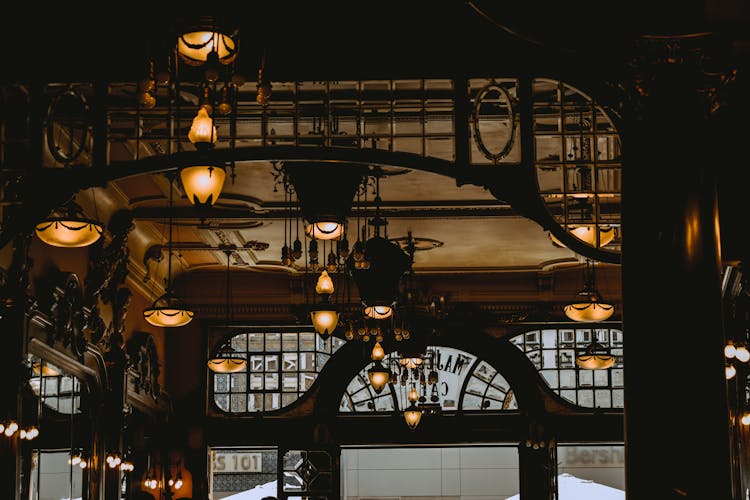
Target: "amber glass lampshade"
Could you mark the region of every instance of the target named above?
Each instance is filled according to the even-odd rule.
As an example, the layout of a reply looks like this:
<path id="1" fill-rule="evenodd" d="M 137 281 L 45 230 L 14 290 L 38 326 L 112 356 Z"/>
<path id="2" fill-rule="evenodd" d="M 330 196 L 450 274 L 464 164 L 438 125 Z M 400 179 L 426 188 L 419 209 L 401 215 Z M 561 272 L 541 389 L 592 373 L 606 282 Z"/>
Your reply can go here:
<path id="1" fill-rule="evenodd" d="M 597 247 L 596 234 L 596 225 L 592 224 L 580 224 L 582 225 L 570 226 L 568 227 L 568 231 L 574 236 L 592 247 Z M 603 247 L 610 243 L 615 238 L 615 231 L 614 227 L 610 226 L 608 227 L 599 227 L 599 241 L 598 246 Z M 566 247 L 551 231 L 549 234 L 550 239 L 557 245 L 561 247 Z"/>
<path id="2" fill-rule="evenodd" d="M 572 320 L 582 322 L 596 322 L 603 321 L 611 317 L 614 312 L 614 305 L 602 302 L 598 294 L 589 292 L 581 292 L 579 295 L 581 299 L 572 302 L 564 307 L 564 311 L 567 317 Z"/>
<path id="3" fill-rule="evenodd" d="M 404 410 L 404 418 L 409 428 L 413 430 L 417 427 L 421 420 L 422 416 L 422 411 L 412 402 L 408 408 Z"/>
<path id="4" fill-rule="evenodd" d="M 610 353 L 610 351 L 598 342 L 591 342 L 583 352 L 577 355 L 576 360 L 576 364 L 583 369 L 594 370 L 607 369 L 614 365 L 615 361 L 615 356 Z"/>
<path id="5" fill-rule="evenodd" d="M 205 107 L 200 107 L 197 114 L 193 120 L 188 136 L 190 142 L 197 146 L 200 145 L 213 145 L 217 140 L 217 134 L 213 120 L 208 114 Z"/>
<path id="6" fill-rule="evenodd" d="M 59 247 L 72 248 L 89 246 L 99 240 L 103 233 L 103 224 L 97 221 L 84 216 L 82 208 L 73 201 L 70 201 L 61 207 L 58 216 L 46 218 L 35 226 L 35 231 L 40 240 L 50 245 Z"/>
<path id="7" fill-rule="evenodd" d="M 186 325 L 194 318 L 194 312 L 177 298 L 173 296 L 168 292 L 160 297 L 148 308 L 143 311 L 144 318 L 152 325 L 160 327 L 178 327 Z"/>
<path id="8" fill-rule="evenodd" d="M 315 289 L 316 293 L 320 295 L 330 295 L 334 293 L 334 285 L 332 280 L 330 276 L 326 270 L 323 270 L 317 281 Z"/>
<path id="9" fill-rule="evenodd" d="M 177 50 L 182 60 L 191 66 L 201 66 L 207 62 L 210 55 L 213 51 L 221 64 L 229 64 L 236 58 L 238 50 L 237 41 L 227 32 L 218 27 L 212 19 L 203 19 L 198 25 L 186 27 L 178 37 L 177 44 Z"/>
<path id="10" fill-rule="evenodd" d="M 391 373 L 380 361 L 376 361 L 373 367 L 368 370 L 368 378 L 373 389 L 377 394 L 381 393 L 390 379 Z"/>
<path id="11" fill-rule="evenodd" d="M 224 168 L 219 166 L 192 166 L 180 168 L 180 178 L 187 197 L 190 202 L 195 205 L 200 205 L 209 206 L 214 204 L 220 196 L 226 177 L 226 173 Z"/>
<path id="12" fill-rule="evenodd" d="M 384 350 L 378 341 L 376 343 L 372 350 L 371 355 L 371 359 L 374 361 L 381 361 L 385 358 L 385 354 Z"/>
<path id="13" fill-rule="evenodd" d="M 321 240 L 340 240 L 344 233 L 344 225 L 335 221 L 318 221 L 310 224 L 306 225 L 305 232 L 308 237 Z"/>
<path id="14" fill-rule="evenodd" d="M 366 306 L 364 309 L 364 314 L 368 317 L 374 319 L 386 319 L 392 316 L 393 311 L 391 306 L 385 305 L 379 305 L 377 306 Z"/>
<path id="15" fill-rule="evenodd" d="M 216 354 L 216 355 L 207 361 L 207 365 L 210 370 L 216 373 L 232 373 L 245 370 L 247 363 L 246 359 L 242 357 L 229 345 L 225 344 Z"/>
<path id="16" fill-rule="evenodd" d="M 331 304 L 321 304 L 316 308 L 310 311 L 312 323 L 317 333 L 323 336 L 328 336 L 332 334 L 338 324 L 339 314 L 338 312 L 334 310 Z"/>

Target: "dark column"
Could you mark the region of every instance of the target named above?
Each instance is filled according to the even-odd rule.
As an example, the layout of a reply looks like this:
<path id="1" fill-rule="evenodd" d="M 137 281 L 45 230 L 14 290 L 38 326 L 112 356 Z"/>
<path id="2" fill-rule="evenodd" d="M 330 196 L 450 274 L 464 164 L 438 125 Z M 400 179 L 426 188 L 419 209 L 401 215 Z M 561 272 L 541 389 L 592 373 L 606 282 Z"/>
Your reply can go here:
<path id="1" fill-rule="evenodd" d="M 623 325 L 626 332 L 625 409 L 626 490 L 628 499 L 666 498 L 731 499 L 727 394 L 724 370 L 717 193 L 716 134 L 710 118 L 711 105 L 706 98 L 705 77 L 698 62 L 702 40 L 697 39 L 644 40 L 642 70 L 635 82 L 640 95 L 635 115 L 627 123 L 624 132 L 623 211 Z"/>
<path id="2" fill-rule="evenodd" d="M 23 236 L 17 236 L 13 242 L 13 252 L 12 263 L 7 272 L 3 274 L 0 289 L 0 329 L 3 333 L 3 347 L 0 351 L 0 378 L 4 388 L 0 393 L 0 421 L 7 423 L 12 420 L 20 425 L 23 421 L 21 398 L 19 388 L 23 379 L 22 355 L 24 351 L 26 286 L 28 282 L 27 255 L 29 239 Z M 19 432 L 10 437 L 0 434 L 0 498 L 15 499 L 20 498 L 21 482 L 29 479 L 22 475 Z"/>
<path id="3" fill-rule="evenodd" d="M 553 500 L 557 498 L 557 470 L 556 449 L 554 442 L 534 440 L 530 440 L 520 444 L 518 448 L 519 456 L 519 487 L 521 500 Z"/>

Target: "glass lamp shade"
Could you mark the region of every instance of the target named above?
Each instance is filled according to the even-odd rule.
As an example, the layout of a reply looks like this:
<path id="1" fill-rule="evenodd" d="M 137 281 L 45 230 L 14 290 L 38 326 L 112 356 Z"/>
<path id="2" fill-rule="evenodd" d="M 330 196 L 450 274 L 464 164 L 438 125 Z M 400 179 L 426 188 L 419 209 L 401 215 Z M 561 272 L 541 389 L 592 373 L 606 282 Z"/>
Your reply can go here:
<path id="1" fill-rule="evenodd" d="M 730 359 L 735 357 L 737 352 L 736 348 L 731 341 L 726 344 L 726 345 L 724 349 L 724 354 L 726 358 Z"/>
<path id="2" fill-rule="evenodd" d="M 318 221 L 310 224 L 306 225 L 305 232 L 308 237 L 321 240 L 335 240 L 342 238 L 344 231 L 344 225 L 335 221 Z"/>
<path id="3" fill-rule="evenodd" d="M 325 336 L 331 335 L 337 326 L 339 317 L 339 313 L 332 309 L 317 309 L 310 312 L 312 324 L 318 334 Z"/>
<path id="4" fill-rule="evenodd" d="M 323 270 L 317 281 L 315 289 L 316 293 L 320 295 L 330 295 L 334 293 L 334 285 L 332 280 L 327 271 Z"/>
<path id="5" fill-rule="evenodd" d="M 727 380 L 732 379 L 736 374 L 736 368 L 732 365 L 730 364 L 725 366 L 725 376 Z"/>
<path id="6" fill-rule="evenodd" d="M 583 369 L 594 370 L 607 369 L 614 365 L 615 361 L 615 356 L 610 353 L 604 346 L 596 342 L 594 342 L 588 346 L 584 352 L 576 356 L 576 364 Z"/>
<path id="7" fill-rule="evenodd" d="M 744 346 L 737 346 L 736 349 L 735 356 L 738 361 L 745 363 L 749 361 L 750 361 L 750 351 Z"/>
<path id="8" fill-rule="evenodd" d="M 418 426 L 421 420 L 422 416 L 422 411 L 412 403 L 404 412 L 404 418 L 409 428 L 413 430 Z"/>
<path id="9" fill-rule="evenodd" d="M 228 35 L 219 31 L 203 30 L 198 30 L 194 31 L 188 31 L 179 36 L 177 42 L 177 49 L 180 56 L 188 65 L 199 66 L 207 62 L 210 52 L 216 52 L 220 63 L 225 64 L 231 63 L 235 58 L 237 54 L 237 45 L 234 39 Z"/>
<path id="10" fill-rule="evenodd" d="M 364 309 L 364 314 L 368 317 L 374 319 L 386 319 L 392 316 L 393 311 L 391 307 L 386 305 L 380 306 L 366 306 Z"/>
<path id="11" fill-rule="evenodd" d="M 143 311 L 144 319 L 154 326 L 163 327 L 178 327 L 186 325 L 194 318 L 194 312 L 188 307 L 176 298 L 169 295 L 165 294 L 154 302 L 151 306 Z"/>
<path id="12" fill-rule="evenodd" d="M 379 342 L 376 342 L 375 346 L 373 347 L 371 355 L 371 359 L 374 361 L 381 361 L 385 358 L 385 354 L 384 350 Z"/>
<path id="13" fill-rule="evenodd" d="M 603 321 L 611 317 L 614 312 L 614 305 L 601 301 L 596 293 L 584 291 L 579 294 L 584 299 L 572 302 L 564 307 L 564 312 L 569 319 L 580 322 L 596 322 Z"/>
<path id="14" fill-rule="evenodd" d="M 419 396 L 418 391 L 417 391 L 415 386 L 412 386 L 409 391 L 407 397 L 410 402 L 414 403 L 419 400 Z"/>
<path id="15" fill-rule="evenodd" d="M 40 240 L 50 245 L 59 247 L 72 248 L 89 246 L 99 240 L 103 233 L 103 226 L 100 222 L 85 218 L 72 216 L 74 217 L 58 217 L 48 218 L 36 225 L 35 231 Z"/>
<path id="16" fill-rule="evenodd" d="M 192 204 L 197 205 L 209 206 L 214 204 L 220 196 L 225 181 L 226 175 L 224 167 L 216 166 L 192 166 L 180 168 L 180 178 L 187 197 Z"/>
<path id="17" fill-rule="evenodd" d="M 238 355 L 236 351 L 229 345 L 224 345 L 217 353 L 214 357 L 208 359 L 207 365 L 210 370 L 216 373 L 232 373 L 245 370 L 247 363 L 246 359 Z"/>
<path id="18" fill-rule="evenodd" d="M 590 246 L 597 247 L 596 239 L 595 224 L 582 224 L 575 226 L 570 226 L 568 230 L 570 233 Z M 607 227 L 605 228 L 599 227 L 599 247 L 603 247 L 609 243 L 614 239 L 615 235 L 614 227 Z M 557 245 L 561 247 L 566 247 L 551 231 L 549 234 L 550 239 Z"/>
<path id="19" fill-rule="evenodd" d="M 189 131 L 188 137 L 191 143 L 195 144 L 210 145 L 214 144 L 217 140 L 217 134 L 213 120 L 208 114 L 205 107 L 200 107 L 193 121 Z"/>
<path id="20" fill-rule="evenodd" d="M 368 370 L 368 378 L 373 389 L 378 394 L 380 394 L 390 379 L 391 372 L 377 360 L 373 367 Z"/>

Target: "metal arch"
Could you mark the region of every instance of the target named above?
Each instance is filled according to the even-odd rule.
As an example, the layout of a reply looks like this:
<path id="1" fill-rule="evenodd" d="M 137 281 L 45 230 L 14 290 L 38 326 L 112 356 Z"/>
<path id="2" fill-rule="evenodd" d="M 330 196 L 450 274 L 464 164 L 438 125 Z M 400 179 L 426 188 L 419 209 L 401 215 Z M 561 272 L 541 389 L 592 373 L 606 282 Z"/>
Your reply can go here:
<path id="1" fill-rule="evenodd" d="M 50 153 L 58 162 L 68 165 L 76 160 L 86 148 L 86 143 L 88 139 L 91 124 L 88 119 L 90 111 L 90 107 L 84 95 L 70 88 L 54 97 L 48 107 L 46 117 L 46 142 Z M 80 142 L 77 146 L 72 145 L 69 154 L 62 152 L 60 147 L 56 142 L 54 138 L 55 119 L 54 118 L 55 109 L 64 98 L 73 98 L 78 101 L 82 108 L 83 116 L 85 121 L 82 127 L 82 136 Z M 72 127 L 68 132 L 72 138 L 73 132 Z M 64 123 L 59 125 L 65 127 Z"/>

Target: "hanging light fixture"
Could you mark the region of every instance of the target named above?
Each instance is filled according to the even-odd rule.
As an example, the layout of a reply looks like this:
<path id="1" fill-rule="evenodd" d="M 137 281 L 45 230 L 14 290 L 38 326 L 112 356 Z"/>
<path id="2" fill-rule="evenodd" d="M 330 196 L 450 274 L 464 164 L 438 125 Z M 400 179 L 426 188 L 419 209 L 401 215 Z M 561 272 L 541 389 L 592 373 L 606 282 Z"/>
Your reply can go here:
<path id="1" fill-rule="evenodd" d="M 422 412 L 413 401 L 404 411 L 404 418 L 409 428 L 412 430 L 416 429 L 421 420 L 422 416 Z"/>
<path id="2" fill-rule="evenodd" d="M 585 349 L 576 356 L 576 364 L 583 369 L 594 370 L 607 369 L 614 365 L 616 359 L 609 349 L 605 347 L 600 343 L 596 341 L 592 341 Z"/>
<path id="3" fill-rule="evenodd" d="M 226 177 L 226 171 L 223 165 L 199 165 L 180 168 L 180 179 L 188 199 L 192 204 L 200 206 L 212 206 L 220 196 Z M 193 121 L 188 136 L 190 141 L 198 151 L 207 152 L 213 148 L 217 140 L 217 134 L 213 119 L 209 115 L 205 106 L 200 106 Z"/>
<path id="4" fill-rule="evenodd" d="M 614 312 L 614 305 L 604 301 L 595 287 L 595 275 L 594 264 L 591 259 L 586 259 L 585 276 L 585 286 L 577 295 L 576 299 L 565 306 L 563 310 L 569 319 L 580 322 L 594 322 L 603 321 L 611 317 Z"/>
<path id="5" fill-rule="evenodd" d="M 321 297 L 320 302 L 315 303 L 311 306 L 310 313 L 311 320 L 316 332 L 324 338 L 330 336 L 337 327 L 339 319 L 339 313 L 330 299 L 335 290 L 332 278 L 325 269 L 318 278 L 315 289 L 316 294 Z"/>
<path id="6" fill-rule="evenodd" d="M 390 370 L 386 367 L 378 359 L 368 371 L 368 378 L 372 387 L 378 395 L 380 394 L 390 380 L 391 374 Z"/>
<path id="7" fill-rule="evenodd" d="M 85 217 L 82 208 L 71 199 L 59 209 L 59 215 L 46 218 L 35 226 L 36 235 L 44 242 L 50 245 L 59 247 L 72 248 L 89 246 L 99 240 L 103 233 L 103 224 L 96 220 Z"/>
<path id="8" fill-rule="evenodd" d="M 169 217 L 168 226 L 169 230 L 168 245 L 168 265 L 165 294 L 155 300 L 151 306 L 143 311 L 144 318 L 152 325 L 162 327 L 179 327 L 187 324 L 194 318 L 194 312 L 178 298 L 173 294 L 171 278 L 172 260 L 172 237 L 173 185 L 173 176 L 170 176 L 169 209 Z"/>
<path id="9" fill-rule="evenodd" d="M 225 343 L 219 350 L 216 355 L 208 359 L 207 365 L 210 370 L 216 373 L 230 373 L 239 372 L 245 370 L 247 365 L 247 360 L 241 356 L 233 349 L 229 343 Z M 223 249 L 227 257 L 226 296 L 226 324 L 230 325 L 232 320 L 231 309 L 231 304 L 230 257 L 235 248 L 233 246 Z"/>
<path id="10" fill-rule="evenodd" d="M 226 65 L 232 62 L 238 54 L 239 44 L 236 32 L 232 32 L 220 26 L 214 17 L 204 16 L 195 23 L 183 26 L 179 31 L 177 42 L 177 51 L 183 61 L 192 66 L 212 65 L 221 64 Z"/>
<path id="11" fill-rule="evenodd" d="M 582 224 L 578 225 L 569 225 L 567 229 L 572 235 L 581 240 L 590 246 L 597 247 L 597 241 L 596 226 L 593 224 Z M 604 247 L 615 239 L 615 230 L 613 226 L 599 226 L 599 236 L 598 247 Z M 560 247 L 566 248 L 568 246 L 563 243 L 550 231 L 549 236 L 553 243 Z"/>

